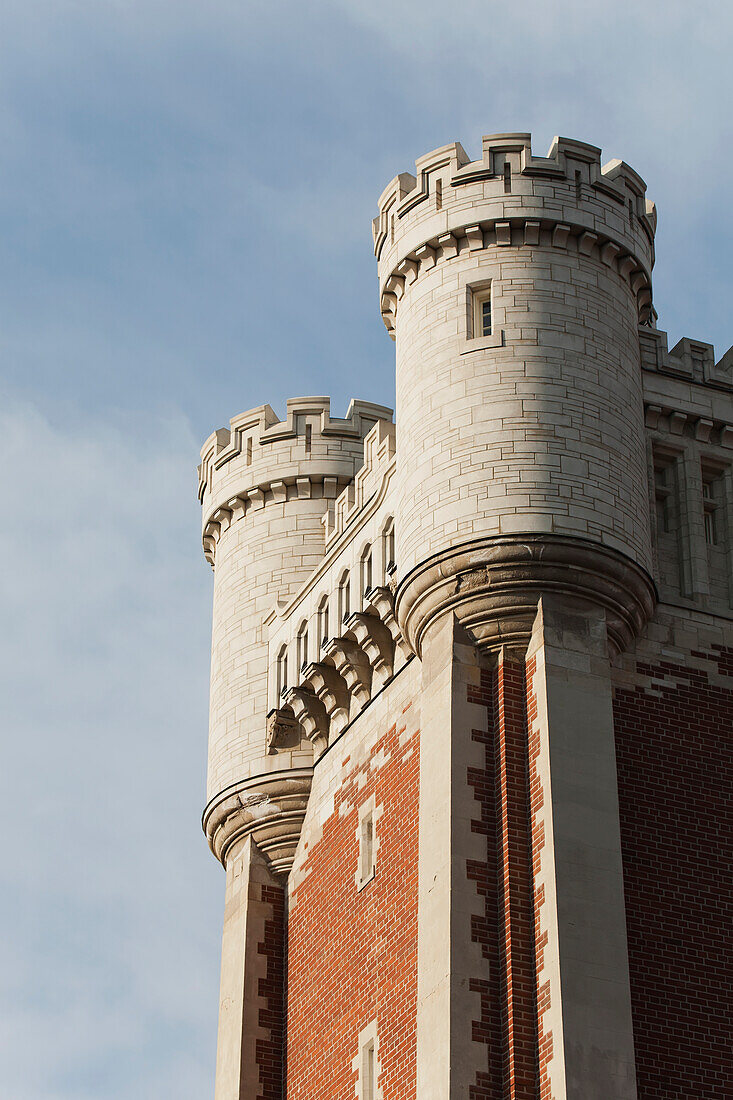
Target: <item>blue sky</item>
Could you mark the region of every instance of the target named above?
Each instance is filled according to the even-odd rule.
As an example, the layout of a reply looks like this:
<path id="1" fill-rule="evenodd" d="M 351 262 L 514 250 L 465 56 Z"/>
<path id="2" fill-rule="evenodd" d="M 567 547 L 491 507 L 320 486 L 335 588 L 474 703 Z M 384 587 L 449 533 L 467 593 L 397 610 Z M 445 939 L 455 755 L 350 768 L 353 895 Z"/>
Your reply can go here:
<path id="1" fill-rule="evenodd" d="M 0 1089 L 14 1100 L 195 1100 L 212 1095 L 223 877 L 199 833 L 205 770 L 211 577 L 200 551 L 194 472 L 200 443 L 240 410 L 268 401 L 282 413 L 286 396 L 326 392 L 341 416 L 351 396 L 392 403 L 394 350 L 379 320 L 370 223 L 383 185 L 429 149 L 457 139 L 476 157 L 482 133 L 530 129 L 542 155 L 556 132 L 602 145 L 605 159 L 622 156 L 646 179 L 659 211 L 656 304 L 672 344 L 683 335 L 714 342 L 719 357 L 733 340 L 730 64 L 732 15 L 719 4 L 580 0 L 337 2 L 189 0 L 5 0 L 0 15 L 0 446 L 3 474 L 0 671 L 4 754 L 0 790 L 4 850 L 0 883 Z"/>

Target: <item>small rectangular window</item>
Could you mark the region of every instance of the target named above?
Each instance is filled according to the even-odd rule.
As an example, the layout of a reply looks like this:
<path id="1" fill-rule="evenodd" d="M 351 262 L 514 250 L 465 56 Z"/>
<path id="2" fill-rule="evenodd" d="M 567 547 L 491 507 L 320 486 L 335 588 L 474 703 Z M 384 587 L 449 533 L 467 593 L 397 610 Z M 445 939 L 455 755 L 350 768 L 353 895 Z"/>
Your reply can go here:
<path id="1" fill-rule="evenodd" d="M 716 501 L 714 480 L 703 480 L 703 489 L 704 526 L 706 543 L 712 546 L 717 545 L 718 540 L 717 535 L 716 512 L 717 503 Z"/>
<path id="2" fill-rule="evenodd" d="M 442 179 L 438 178 L 435 182 L 435 186 L 436 208 L 438 210 L 442 209 Z"/>
<path id="3" fill-rule="evenodd" d="M 504 189 L 504 193 L 511 193 L 512 187 L 512 171 L 510 162 L 505 162 L 503 171 Z"/>
<path id="4" fill-rule="evenodd" d="M 487 288 L 473 293 L 473 336 L 477 338 L 488 337 L 492 335 L 492 311 L 491 290 Z"/>
<path id="5" fill-rule="evenodd" d="M 361 877 L 364 881 L 373 874 L 374 861 L 373 857 L 374 853 L 374 827 L 373 816 L 370 812 L 362 821 Z"/>
<path id="6" fill-rule="evenodd" d="M 310 424 L 306 424 L 305 429 L 305 453 L 310 455 L 312 446 L 312 427 Z"/>
<path id="7" fill-rule="evenodd" d="M 358 831 L 358 843 L 359 847 L 358 866 L 356 877 L 357 890 L 360 890 L 375 877 L 376 869 L 376 854 L 377 846 L 375 832 L 375 810 L 373 798 L 370 798 L 360 811 Z"/>

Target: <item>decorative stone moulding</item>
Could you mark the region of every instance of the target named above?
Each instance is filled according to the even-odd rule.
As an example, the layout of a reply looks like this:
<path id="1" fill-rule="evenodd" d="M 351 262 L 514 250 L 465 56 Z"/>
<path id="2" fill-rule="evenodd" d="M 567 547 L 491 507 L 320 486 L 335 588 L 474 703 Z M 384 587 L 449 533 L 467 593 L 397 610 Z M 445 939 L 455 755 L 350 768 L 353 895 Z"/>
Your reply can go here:
<path id="1" fill-rule="evenodd" d="M 351 613 L 343 624 L 343 634 L 326 640 L 321 649 L 321 661 L 308 663 L 300 672 L 298 682 L 283 691 L 281 708 L 270 712 L 273 730 L 283 731 L 283 737 L 292 732 L 291 720 L 297 722 L 302 735 L 312 742 L 317 759 L 334 739 L 369 703 L 375 694 L 387 684 L 412 655 L 401 633 L 394 612 L 394 597 L 387 587 L 375 587 L 367 591 L 366 602 L 371 611 Z M 279 731 L 267 741 L 271 752 L 278 752 L 280 735 Z"/>
<path id="2" fill-rule="evenodd" d="M 481 538 L 428 558 L 403 579 L 397 587 L 396 606 L 397 619 L 411 648 L 420 656 L 424 635 L 436 619 L 453 612 L 479 647 L 488 650 L 504 647 L 526 649 L 541 594 L 557 592 L 605 609 L 611 651 L 623 652 L 640 632 L 653 611 L 658 596 L 652 578 L 631 559 L 614 550 L 577 538 L 544 535 L 530 536 Z"/>
<path id="3" fill-rule="evenodd" d="M 305 814 L 312 778 L 312 769 L 307 768 L 256 776 L 235 784 L 213 798 L 205 808 L 202 819 L 202 826 L 213 854 L 226 866 L 228 854 L 235 843 L 251 836 L 275 873 L 287 874 L 292 864 Z"/>
<path id="4" fill-rule="evenodd" d="M 242 495 L 228 500 L 224 506 L 215 509 L 204 525 L 202 537 L 203 550 L 207 561 L 214 567 L 218 542 L 223 534 L 237 521 L 245 519 L 270 504 L 285 503 L 289 501 L 313 497 L 321 498 L 325 501 L 335 500 L 350 483 L 348 478 L 326 477 L 321 478 L 297 477 L 288 482 L 271 481 L 247 490 Z"/>
<path id="5" fill-rule="evenodd" d="M 628 283 L 637 301 L 639 324 L 646 325 L 652 313 L 652 293 L 651 272 L 644 267 L 644 261 L 635 255 L 623 252 L 619 245 L 598 233 L 589 232 L 582 224 L 569 224 L 544 217 L 541 222 L 533 219 L 513 218 L 507 221 L 483 222 L 477 225 L 454 229 L 450 237 L 451 247 L 440 247 L 443 236 L 416 249 L 413 255 L 400 262 L 400 269 L 406 264 L 413 264 L 417 269 L 416 277 L 445 260 L 449 260 L 467 251 L 476 252 L 480 234 L 483 249 L 493 247 L 536 247 L 540 244 L 567 252 L 571 248 L 580 254 L 589 257 L 594 255 L 607 266 L 615 268 L 622 279 Z M 406 280 L 398 275 L 392 275 L 381 297 L 381 314 L 390 335 L 395 336 L 399 301 L 404 295 Z M 400 294 L 393 292 L 399 284 Z"/>
<path id="6" fill-rule="evenodd" d="M 733 426 L 721 421 L 697 415 L 665 405 L 645 402 L 644 406 L 645 416 L 645 426 L 651 431 L 677 436 L 686 436 L 694 439 L 698 442 L 715 446 L 727 446 L 726 440 L 733 431 Z"/>

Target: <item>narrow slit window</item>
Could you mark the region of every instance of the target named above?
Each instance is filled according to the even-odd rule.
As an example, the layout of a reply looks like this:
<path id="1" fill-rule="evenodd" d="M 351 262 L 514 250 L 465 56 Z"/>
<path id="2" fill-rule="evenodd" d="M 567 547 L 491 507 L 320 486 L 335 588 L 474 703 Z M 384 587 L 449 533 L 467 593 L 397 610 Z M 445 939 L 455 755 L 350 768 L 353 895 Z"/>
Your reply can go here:
<path id="1" fill-rule="evenodd" d="M 390 518 L 385 527 L 383 533 L 383 551 L 384 573 L 384 579 L 386 582 L 396 569 L 395 550 L 395 537 L 394 520 Z"/>
<path id="2" fill-rule="evenodd" d="M 358 839 L 359 843 L 359 858 L 357 880 L 357 886 L 360 890 L 375 877 L 376 865 L 375 820 L 374 805 L 370 803 L 360 814 Z"/>
<path id="3" fill-rule="evenodd" d="M 510 162 L 505 162 L 503 171 L 504 191 L 506 193 L 511 193 L 512 187 L 512 171 Z"/>
<path id="4" fill-rule="evenodd" d="M 287 650 L 284 646 L 280 651 L 277 661 L 277 692 L 278 698 L 284 694 L 287 689 L 288 671 Z"/>
<path id="5" fill-rule="evenodd" d="M 364 1046 L 362 1050 L 362 1079 L 361 1100 L 375 1100 L 375 1045 L 373 1040 L 369 1040 Z"/>
<path id="6" fill-rule="evenodd" d="M 705 540 L 707 544 L 713 546 L 717 545 L 716 504 L 713 480 L 703 481 L 703 499 Z"/>
<path id="7" fill-rule="evenodd" d="M 298 665 L 303 672 L 308 663 L 308 627 L 306 621 L 301 626 L 299 631 L 297 640 L 298 644 Z"/>
<path id="8" fill-rule="evenodd" d="M 246 464 L 247 466 L 251 465 L 252 461 L 252 452 L 253 448 L 252 443 L 252 437 L 248 437 L 246 445 Z"/>
<path id="9" fill-rule="evenodd" d="M 438 210 L 442 209 L 442 179 L 438 178 L 435 182 L 435 187 L 436 209 Z"/>
<path id="10" fill-rule="evenodd" d="M 575 185 L 576 201 L 580 202 L 582 197 L 582 193 L 581 172 L 577 169 L 575 172 Z"/>
<path id="11" fill-rule="evenodd" d="M 311 454 L 312 438 L 312 427 L 310 424 L 306 424 L 305 429 L 305 454 Z"/>
<path id="12" fill-rule="evenodd" d="M 318 615 L 318 629 L 320 637 L 320 645 L 323 646 L 329 640 L 329 603 L 328 598 L 324 598 L 320 605 Z"/>
<path id="13" fill-rule="evenodd" d="M 371 589 L 373 581 L 372 552 L 371 545 L 364 550 L 361 565 L 362 597 L 365 597 Z"/>
<path id="14" fill-rule="evenodd" d="M 351 611 L 350 602 L 350 577 L 347 572 L 343 577 L 339 588 L 340 604 L 339 611 L 341 620 L 344 624 L 349 617 Z"/>

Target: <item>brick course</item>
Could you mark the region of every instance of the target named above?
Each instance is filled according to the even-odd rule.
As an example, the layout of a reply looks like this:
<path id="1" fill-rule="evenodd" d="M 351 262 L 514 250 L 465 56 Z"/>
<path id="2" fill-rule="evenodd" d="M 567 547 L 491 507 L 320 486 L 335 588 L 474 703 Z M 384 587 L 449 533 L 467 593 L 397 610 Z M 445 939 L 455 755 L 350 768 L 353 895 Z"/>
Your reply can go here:
<path id="1" fill-rule="evenodd" d="M 354 1100 L 358 1076 L 351 1063 L 358 1053 L 358 1032 L 377 1017 L 380 1074 L 377 1083 L 384 1100 L 411 1100 L 415 1095 L 415 1029 L 417 982 L 417 907 L 419 732 L 407 728 L 408 714 L 377 738 L 368 756 L 358 765 L 346 757 L 332 813 L 323 826 L 322 836 L 308 849 L 300 881 L 293 894 L 289 924 L 288 981 L 287 1100 L 311 1100 L 316 1093 L 333 1100 Z M 358 892 L 354 881 L 358 860 L 357 827 L 360 807 L 373 796 L 379 813 L 376 831 L 378 846 L 376 877 Z"/>
<path id="2" fill-rule="evenodd" d="M 731 957 L 733 795 L 730 760 L 733 719 L 733 649 L 716 648 L 691 652 L 687 664 L 667 659 L 637 662 L 638 686 L 616 688 L 614 707 L 632 1001 L 639 1100 L 665 1100 L 682 1097 L 698 1100 L 723 1100 L 730 1097 L 733 1077 L 729 998 L 733 980 Z"/>

